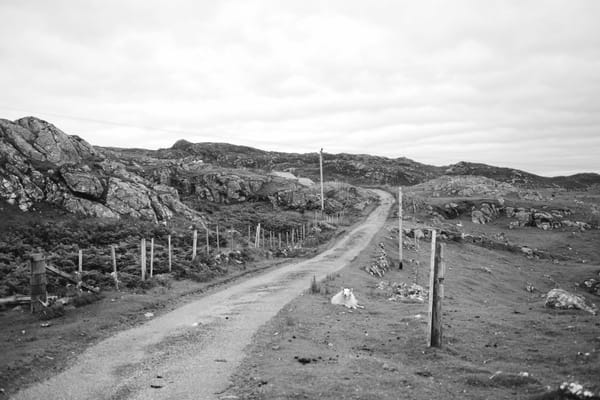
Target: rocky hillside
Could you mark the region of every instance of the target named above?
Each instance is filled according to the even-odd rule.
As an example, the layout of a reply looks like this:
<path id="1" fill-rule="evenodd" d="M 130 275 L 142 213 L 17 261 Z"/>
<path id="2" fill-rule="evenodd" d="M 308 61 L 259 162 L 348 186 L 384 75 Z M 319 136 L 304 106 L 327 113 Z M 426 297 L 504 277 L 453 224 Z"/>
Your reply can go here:
<path id="1" fill-rule="evenodd" d="M 359 185 L 413 185 L 425 182 L 445 175 L 456 176 L 468 175 L 485 177 L 496 181 L 510 184 L 521 189 L 552 188 L 581 189 L 600 184 L 600 174 L 586 173 L 563 177 L 544 177 L 518 170 L 466 162 L 460 162 L 451 166 L 438 167 L 417 162 L 403 157 L 394 159 L 384 157 L 361 154 L 334 154 L 324 153 L 324 173 L 327 180 L 337 180 Z M 199 162 L 216 166 L 237 169 L 268 171 L 274 170 L 291 172 L 297 176 L 309 178 L 317 182 L 319 178 L 319 156 L 317 152 L 304 154 L 275 152 L 266 151 L 244 146 L 239 146 L 223 143 L 192 143 L 180 139 L 171 148 L 154 151 L 137 149 L 110 149 L 121 157 L 133 159 L 180 160 Z"/>
<path id="2" fill-rule="evenodd" d="M 191 219 L 200 218 L 198 202 L 232 204 L 250 201 L 267 201 L 276 207 L 301 211 L 319 208 L 320 194 L 313 182 L 319 180 L 319 156 L 317 152 L 304 154 L 273 152 L 221 143 L 191 143 L 182 139 L 167 149 L 153 150 L 94 147 L 79 137 L 66 134 L 48 122 L 32 117 L 26 117 L 13 122 L 0 119 L 0 198 L 24 211 L 31 210 L 36 203 L 48 203 L 84 216 L 118 218 L 125 216 L 154 221 L 168 220 L 177 213 Z M 404 158 L 390 158 L 366 155 L 338 154 L 324 154 L 324 173 L 327 181 L 364 185 L 397 185 L 410 186 L 431 182 L 436 183 L 433 192 L 455 190 L 457 180 L 464 176 L 484 177 L 498 183 L 493 191 L 529 190 L 544 187 L 578 189 L 600 184 L 600 174 L 580 174 L 569 177 L 546 178 L 517 170 L 463 162 L 447 167 L 439 167 L 423 164 Z M 325 200 L 327 211 L 338 212 L 352 196 L 347 187 L 339 194 L 339 187 L 330 187 Z M 490 186 L 488 182 L 481 181 L 479 186 Z M 350 200 L 361 202 L 358 195 Z"/>
<path id="3" fill-rule="evenodd" d="M 60 207 L 70 212 L 90 217 L 117 218 L 124 216 L 154 221 L 168 220 L 175 213 L 181 214 L 191 219 L 199 219 L 201 215 L 182 204 L 176 190 L 166 185 L 157 185 L 137 174 L 128 171 L 123 164 L 114 159 L 107 158 L 104 154 L 79 137 L 66 134 L 51 124 L 33 117 L 25 117 L 14 122 L 0 119 L 0 198 L 12 205 L 16 205 L 23 211 L 33 210 L 36 203 L 46 203 Z"/>
<path id="4" fill-rule="evenodd" d="M 549 177 L 544 177 L 514 169 L 491 166 L 485 164 L 464 162 L 464 161 L 448 167 L 444 170 L 444 174 L 449 175 L 468 175 L 481 176 L 493 179 L 500 182 L 509 183 L 516 186 L 529 189 L 547 187 L 552 188 L 579 189 L 586 188 L 590 186 L 600 184 L 600 175 L 593 173 L 582 173 L 569 176 Z"/>
<path id="5" fill-rule="evenodd" d="M 181 139 L 168 149 L 161 149 L 155 152 L 140 150 L 117 150 L 132 156 L 138 156 L 142 154 L 162 159 L 182 159 L 191 158 L 222 167 L 267 170 L 287 171 L 299 176 L 318 181 L 319 177 L 319 156 L 317 152 L 304 154 L 292 153 L 272 152 L 260 150 L 249 147 L 232 145 L 223 143 L 191 143 Z M 406 158 L 393 159 L 362 154 L 326 154 L 324 156 L 324 175 L 331 181 L 337 180 L 359 185 L 413 185 L 441 175 L 443 169 L 413 161 Z"/>
<path id="6" fill-rule="evenodd" d="M 124 216 L 156 222 L 169 220 L 175 215 L 181 215 L 187 220 L 204 220 L 207 203 L 228 205 L 254 201 L 271 203 L 275 208 L 300 211 L 320 209 L 320 191 L 310 179 L 297 177 L 290 172 L 276 171 L 265 163 L 269 153 L 254 149 L 226 145 L 232 149 L 231 153 L 222 153 L 223 146 L 217 144 L 213 153 L 210 146 L 201 152 L 182 152 L 178 147 L 187 147 L 180 142 L 170 151 L 94 147 L 79 137 L 66 134 L 48 122 L 32 117 L 26 117 L 13 122 L 0 119 L 0 199 L 25 211 L 35 210 L 38 204 L 49 204 L 81 216 L 105 218 L 120 218 Z M 348 207 L 361 207 L 366 195 L 347 185 L 326 186 L 325 210 L 329 213 L 339 212 Z M 302 156 L 298 156 L 297 165 L 302 166 Z"/>

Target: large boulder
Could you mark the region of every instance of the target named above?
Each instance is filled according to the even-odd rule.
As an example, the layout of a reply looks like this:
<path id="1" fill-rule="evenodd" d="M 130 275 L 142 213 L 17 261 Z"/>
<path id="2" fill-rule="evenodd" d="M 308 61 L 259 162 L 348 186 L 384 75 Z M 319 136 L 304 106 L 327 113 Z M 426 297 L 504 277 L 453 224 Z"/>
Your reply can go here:
<path id="1" fill-rule="evenodd" d="M 104 194 L 105 186 L 98 177 L 90 172 L 89 168 L 83 168 L 79 169 L 65 169 L 61 170 L 61 174 L 68 188 L 73 192 L 79 195 L 96 200 L 100 200 Z"/>
<path id="2" fill-rule="evenodd" d="M 471 218 L 473 223 L 480 224 L 485 224 L 487 221 L 485 214 L 481 211 L 477 210 L 473 210 L 471 214 Z"/>
<path id="3" fill-rule="evenodd" d="M 515 212 L 514 216 L 517 220 L 519 226 L 528 226 L 532 224 L 532 216 L 530 211 L 527 211 L 523 209 L 517 209 L 519 210 Z"/>
<path id="4" fill-rule="evenodd" d="M 98 155 L 97 151 L 89 144 L 82 139 L 76 136 L 69 136 L 53 125 L 43 120 L 32 117 L 26 117 L 15 121 L 19 125 L 29 132 L 26 136 L 26 143 L 25 147 L 31 147 L 43 156 L 43 160 L 56 165 L 79 163 L 84 160 Z"/>
<path id="5" fill-rule="evenodd" d="M 487 203 L 482 203 L 479 210 L 473 209 L 471 213 L 472 222 L 479 224 L 485 224 L 497 218 L 499 211 L 495 204 Z"/>
<path id="6" fill-rule="evenodd" d="M 545 305 L 547 307 L 561 309 L 580 309 L 596 315 L 597 309 L 595 305 L 588 305 L 585 299 L 581 296 L 576 295 L 563 289 L 556 288 L 549 291 L 546 296 Z"/>
<path id="7" fill-rule="evenodd" d="M 136 183 L 123 181 L 117 178 L 112 178 L 109 183 L 106 204 L 110 209 L 114 210 L 121 215 L 128 215 L 134 218 L 151 219 L 158 219 L 153 208 L 148 188 Z"/>

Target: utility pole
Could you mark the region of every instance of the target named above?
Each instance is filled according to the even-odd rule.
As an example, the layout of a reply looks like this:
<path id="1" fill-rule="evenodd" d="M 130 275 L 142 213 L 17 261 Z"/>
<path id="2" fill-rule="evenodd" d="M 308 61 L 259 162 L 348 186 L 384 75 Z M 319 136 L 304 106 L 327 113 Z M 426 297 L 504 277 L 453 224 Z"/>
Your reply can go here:
<path id="1" fill-rule="evenodd" d="M 324 193 L 323 174 L 323 148 L 321 148 L 320 153 L 320 171 L 321 191 L 321 210 L 323 213 L 324 209 Z"/>

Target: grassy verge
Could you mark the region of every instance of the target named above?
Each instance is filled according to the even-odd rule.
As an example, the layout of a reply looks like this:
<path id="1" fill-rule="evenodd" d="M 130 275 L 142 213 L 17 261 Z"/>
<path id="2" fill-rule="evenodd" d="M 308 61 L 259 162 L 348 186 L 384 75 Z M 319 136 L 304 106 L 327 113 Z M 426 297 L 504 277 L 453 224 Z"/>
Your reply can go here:
<path id="1" fill-rule="evenodd" d="M 223 395 L 241 399 L 466 399 L 526 399 L 543 394 L 562 383 L 576 381 L 597 393 L 600 389 L 600 344 L 597 333 L 600 322 L 596 316 L 577 310 L 553 310 L 544 307 L 543 295 L 556 285 L 573 290 L 573 283 L 598 272 L 598 267 L 576 264 L 555 264 L 547 261 L 527 259 L 517 254 L 487 249 L 469 244 L 447 243 L 447 271 L 443 309 L 444 345 L 440 350 L 426 347 L 427 304 L 390 301 L 381 279 L 370 276 L 362 269 L 378 255 L 380 242 L 388 249 L 394 249 L 395 243 L 393 232 L 394 220 L 371 243 L 370 248 L 339 274 L 321 282 L 307 282 L 307 293 L 283 307 L 282 311 L 256 334 L 254 342 L 247 350 L 247 357 L 232 378 L 232 387 Z M 428 243 L 418 251 L 411 247 L 405 250 L 404 270 L 391 270 L 384 276 L 384 281 L 412 283 L 417 275 L 418 284 L 426 285 L 429 257 Z M 359 303 L 366 308 L 354 310 L 330 304 L 330 297 L 342 287 L 352 287 Z M 532 293 L 525 289 L 530 282 L 538 289 Z M 577 294 L 591 297 L 579 289 Z"/>

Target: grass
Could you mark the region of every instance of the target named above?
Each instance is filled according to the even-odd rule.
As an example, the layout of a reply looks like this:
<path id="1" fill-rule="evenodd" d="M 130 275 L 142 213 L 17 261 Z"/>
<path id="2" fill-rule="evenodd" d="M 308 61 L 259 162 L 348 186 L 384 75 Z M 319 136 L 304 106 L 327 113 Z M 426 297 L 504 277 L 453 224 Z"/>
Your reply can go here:
<path id="1" fill-rule="evenodd" d="M 321 292 L 321 288 L 319 284 L 316 280 L 316 276 L 313 275 L 313 277 L 311 281 L 309 289 L 309 293 L 314 295 L 315 294 L 320 294 Z"/>

